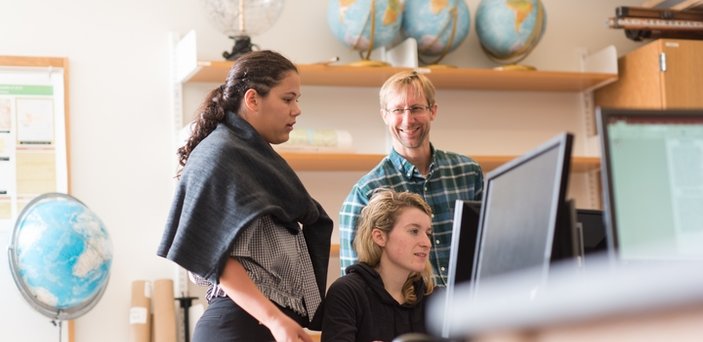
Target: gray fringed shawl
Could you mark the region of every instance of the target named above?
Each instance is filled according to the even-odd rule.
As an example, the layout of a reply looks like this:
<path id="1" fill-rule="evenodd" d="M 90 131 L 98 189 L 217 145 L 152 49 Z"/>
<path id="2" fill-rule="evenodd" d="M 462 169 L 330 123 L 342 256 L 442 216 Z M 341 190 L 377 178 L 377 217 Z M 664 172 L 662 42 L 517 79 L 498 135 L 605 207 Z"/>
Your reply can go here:
<path id="1" fill-rule="evenodd" d="M 177 186 L 163 236 L 157 254 L 175 262 L 186 269 L 214 283 L 219 283 L 219 278 L 237 234 L 259 216 L 268 215 L 295 234 L 299 233 L 298 221 L 303 225 L 303 232 L 309 252 L 321 297 L 324 297 L 330 249 L 330 240 L 333 223 L 323 209 L 307 192 L 301 181 L 287 163 L 254 129 L 250 124 L 232 112 L 228 112 L 226 123 L 220 123 L 214 131 L 199 143 L 190 155 Z"/>

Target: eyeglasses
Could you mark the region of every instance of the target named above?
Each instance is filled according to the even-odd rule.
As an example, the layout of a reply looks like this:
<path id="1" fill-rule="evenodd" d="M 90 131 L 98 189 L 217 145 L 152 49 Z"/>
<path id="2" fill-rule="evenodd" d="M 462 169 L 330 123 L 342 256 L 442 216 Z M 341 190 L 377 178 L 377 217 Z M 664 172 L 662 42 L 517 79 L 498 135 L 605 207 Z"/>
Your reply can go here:
<path id="1" fill-rule="evenodd" d="M 432 106 L 417 105 L 413 105 L 413 106 L 405 108 L 386 109 L 386 111 L 395 115 L 401 115 L 408 111 L 413 115 L 421 115 L 427 113 L 431 107 Z"/>

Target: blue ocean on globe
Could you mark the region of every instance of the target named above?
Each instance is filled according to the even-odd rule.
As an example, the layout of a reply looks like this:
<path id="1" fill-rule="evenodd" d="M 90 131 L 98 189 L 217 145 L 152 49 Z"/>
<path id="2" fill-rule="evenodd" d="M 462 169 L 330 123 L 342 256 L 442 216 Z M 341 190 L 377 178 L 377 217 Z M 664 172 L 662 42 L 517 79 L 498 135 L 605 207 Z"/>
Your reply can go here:
<path id="1" fill-rule="evenodd" d="M 328 24 L 335 38 L 347 46 L 355 50 L 364 51 L 381 47 L 388 47 L 399 37 L 400 33 L 403 6 L 401 0 L 328 0 Z M 373 18 L 371 16 L 372 10 L 371 3 L 375 3 L 373 7 L 375 12 Z M 372 32 L 372 20 L 374 25 Z"/>
<path id="2" fill-rule="evenodd" d="M 48 196 L 43 196 L 30 203 L 23 211 L 18 219 L 14 230 L 10 254 L 11 269 L 20 290 L 33 307 L 41 313 L 53 318 L 72 319 L 92 308 L 101 296 L 107 284 L 112 260 L 112 247 L 108 233 L 99 218 L 82 203 L 66 195 L 52 194 Z"/>
<path id="3" fill-rule="evenodd" d="M 476 30 L 481 46 L 486 54 L 495 61 L 505 64 L 515 63 L 525 58 L 536 46 L 542 37 L 546 27 L 546 12 L 540 0 L 482 0 L 477 8 L 475 20 Z"/>
<path id="4" fill-rule="evenodd" d="M 456 49 L 466 38 L 470 30 L 470 12 L 464 0 L 435 1 L 429 0 L 412 0 L 405 3 L 402 28 L 406 35 L 415 39 L 418 44 L 418 52 L 423 55 L 434 56 L 443 55 Z"/>

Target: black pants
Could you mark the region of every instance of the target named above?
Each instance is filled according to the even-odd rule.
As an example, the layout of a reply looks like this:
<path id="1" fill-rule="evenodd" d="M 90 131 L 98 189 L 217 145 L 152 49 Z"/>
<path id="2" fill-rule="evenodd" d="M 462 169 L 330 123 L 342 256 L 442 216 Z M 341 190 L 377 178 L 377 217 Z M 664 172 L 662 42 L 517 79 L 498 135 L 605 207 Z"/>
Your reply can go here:
<path id="1" fill-rule="evenodd" d="M 196 324 L 191 341 L 194 342 L 214 342 L 259 341 L 266 342 L 275 340 L 269 329 L 227 297 L 218 297 L 211 300 L 208 307 Z M 307 319 L 288 309 L 279 307 L 282 311 L 304 327 L 307 325 Z"/>

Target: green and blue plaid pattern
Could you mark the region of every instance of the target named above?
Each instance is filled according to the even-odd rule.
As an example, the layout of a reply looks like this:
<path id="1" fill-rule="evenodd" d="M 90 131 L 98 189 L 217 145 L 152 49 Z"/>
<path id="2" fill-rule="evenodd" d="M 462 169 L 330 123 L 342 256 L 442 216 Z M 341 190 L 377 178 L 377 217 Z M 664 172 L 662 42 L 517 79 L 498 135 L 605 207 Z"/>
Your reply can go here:
<path id="1" fill-rule="evenodd" d="M 432 148 L 432 160 L 429 173 L 426 178 L 409 162 L 394 150 L 373 169 L 355 184 L 341 207 L 339 217 L 340 239 L 340 257 L 341 275 L 348 266 L 356 262 L 357 256 L 351 245 L 355 236 L 357 222 L 362 208 L 367 204 L 374 190 L 381 187 L 391 188 L 397 191 L 409 191 L 422 195 L 433 211 L 433 221 L 432 246 L 430 257 L 435 273 L 435 281 L 438 286 L 446 285 L 451 242 L 455 200 L 481 200 L 483 188 L 483 174 L 479 165 L 469 157 Z"/>

